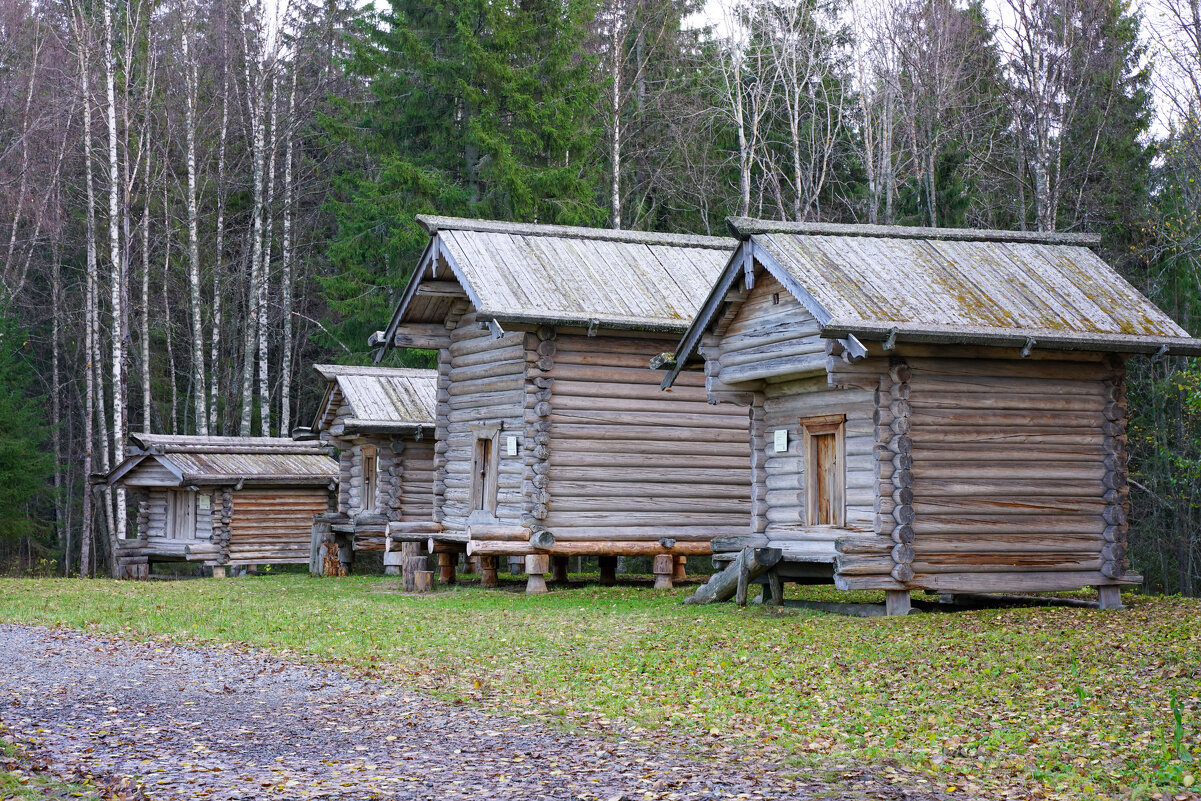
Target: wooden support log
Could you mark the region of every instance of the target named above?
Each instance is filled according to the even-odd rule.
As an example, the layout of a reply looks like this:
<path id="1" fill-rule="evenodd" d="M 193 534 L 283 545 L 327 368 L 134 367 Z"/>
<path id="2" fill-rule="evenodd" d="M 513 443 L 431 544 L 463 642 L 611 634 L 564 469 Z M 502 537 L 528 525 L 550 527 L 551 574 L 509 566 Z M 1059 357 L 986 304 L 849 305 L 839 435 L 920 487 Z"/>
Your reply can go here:
<path id="1" fill-rule="evenodd" d="M 503 555 L 530 555 L 539 553 L 557 556 L 653 556 L 663 553 L 691 556 L 712 554 L 712 548 L 709 542 L 678 542 L 667 548 L 659 541 L 629 542 L 570 542 L 558 541 L 548 550 L 537 549 L 528 543 L 508 541 L 473 541 L 467 544 L 469 554 L 473 556 L 484 554 Z"/>
<path id="2" fill-rule="evenodd" d="M 499 583 L 497 573 L 497 556 L 484 556 L 479 558 L 481 579 L 481 587 L 488 588 L 493 588 L 497 587 Z M 467 559 L 464 572 L 471 572 L 468 568 L 472 567 L 473 559 Z"/>
<path id="3" fill-rule="evenodd" d="M 549 570 L 550 557 L 544 554 L 533 554 L 526 557 L 527 586 L 525 591 L 530 594 L 539 594 L 547 592 L 545 575 Z"/>
<path id="4" fill-rule="evenodd" d="M 426 569 L 426 558 L 420 554 L 420 544 L 411 542 L 403 542 L 401 546 L 400 566 L 402 579 L 402 589 L 407 592 L 416 592 L 416 572 Z"/>
<path id="5" fill-rule="evenodd" d="M 426 545 L 428 553 L 446 553 L 459 554 L 466 553 L 466 541 L 448 541 L 431 537 L 426 540 Z"/>
<path id="6" fill-rule="evenodd" d="M 414 590 L 419 593 L 427 593 L 433 590 L 433 572 L 426 570 L 419 570 L 414 573 Z"/>
<path id="7" fill-rule="evenodd" d="M 436 557 L 439 569 L 439 580 L 444 584 L 453 586 L 456 582 L 456 572 L 457 555 L 450 552 L 439 552 Z"/>
<path id="8" fill-rule="evenodd" d="M 782 552 L 777 548 L 745 548 L 739 554 L 724 570 L 711 577 L 709 581 L 686 599 L 684 603 L 701 604 L 727 600 L 735 595 L 740 579 L 744 583 L 754 580 L 773 567 L 781 560 Z"/>
<path id="9" fill-rule="evenodd" d="M 390 576 L 400 575 L 404 557 L 402 551 L 388 551 L 383 554 L 383 562 L 385 575 L 392 575 Z"/>
<path id="10" fill-rule="evenodd" d="M 1098 608 L 1105 610 L 1119 610 L 1124 608 L 1121 599 L 1120 587 L 1116 585 L 1102 585 L 1096 587 L 1098 594 Z"/>
<path id="11" fill-rule="evenodd" d="M 654 557 L 652 571 L 655 577 L 654 584 L 654 589 L 672 589 L 672 578 L 674 571 L 674 557 L 670 554 L 659 554 Z"/>
<path id="12" fill-rule="evenodd" d="M 673 581 L 677 582 L 684 581 L 687 576 L 686 568 L 687 560 L 687 556 L 683 555 L 676 555 L 674 557 L 673 576 L 672 574 Z"/>
<path id="13" fill-rule="evenodd" d="M 903 616 L 909 614 L 911 607 L 911 600 L 909 590 L 887 590 L 885 606 L 887 616 Z"/>
<path id="14" fill-rule="evenodd" d="M 569 557 L 565 556 L 552 556 L 552 579 L 555 583 L 566 584 L 568 581 L 568 563 Z"/>
<path id="15" fill-rule="evenodd" d="M 524 542 L 530 540 L 531 530 L 525 526 L 505 525 L 487 525 L 471 524 L 467 530 L 469 540 L 492 541 L 517 541 Z"/>
<path id="16" fill-rule="evenodd" d="M 556 538 L 551 532 L 544 529 L 534 529 L 529 535 L 529 544 L 534 548 L 542 550 L 550 550 L 556 545 Z"/>
<path id="17" fill-rule="evenodd" d="M 600 577 L 600 583 L 604 586 L 614 586 L 616 583 L 616 566 L 617 560 L 615 556 L 605 556 L 603 555 L 598 558 Z"/>
<path id="18" fill-rule="evenodd" d="M 214 565 L 212 569 L 212 574 L 213 578 L 226 578 L 226 567 L 223 565 Z"/>

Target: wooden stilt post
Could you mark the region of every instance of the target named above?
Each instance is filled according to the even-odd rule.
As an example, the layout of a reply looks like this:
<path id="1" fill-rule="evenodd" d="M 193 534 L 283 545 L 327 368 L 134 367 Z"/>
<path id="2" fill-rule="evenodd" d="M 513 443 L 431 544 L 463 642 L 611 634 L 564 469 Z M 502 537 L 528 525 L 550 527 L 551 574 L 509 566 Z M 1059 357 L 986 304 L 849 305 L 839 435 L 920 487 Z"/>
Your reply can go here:
<path id="1" fill-rule="evenodd" d="M 345 535 L 336 535 L 337 549 L 337 555 L 339 563 L 339 571 L 337 575 L 344 576 L 349 575 L 354 558 L 353 544 L 351 536 Z"/>
<path id="2" fill-rule="evenodd" d="M 547 589 L 545 575 L 549 570 L 550 556 L 543 554 L 527 555 L 525 561 L 527 576 L 528 574 L 526 592 L 531 594 L 546 593 Z"/>
<path id="3" fill-rule="evenodd" d="M 687 557 L 682 555 L 676 555 L 674 559 L 673 581 L 678 582 L 686 580 L 687 575 L 686 571 Z"/>
<path id="4" fill-rule="evenodd" d="M 767 582 L 766 586 L 770 592 L 770 604 L 777 606 L 783 606 L 784 599 L 783 594 L 783 583 L 779 574 L 774 568 L 767 572 Z"/>
<path id="5" fill-rule="evenodd" d="M 908 614 L 911 608 L 909 591 L 905 590 L 886 590 L 886 615 L 891 616 L 903 616 Z"/>
<path id="6" fill-rule="evenodd" d="M 401 558 L 400 563 L 402 582 L 402 589 L 407 592 L 417 592 L 416 573 L 426 569 L 426 558 L 420 554 L 420 543 L 414 542 L 402 542 L 400 549 Z"/>
<path id="7" fill-rule="evenodd" d="M 226 578 L 226 566 L 222 565 L 214 565 L 212 569 L 213 571 L 213 578 Z"/>
<path id="8" fill-rule="evenodd" d="M 419 570 L 414 572 L 414 579 L 415 591 L 419 593 L 427 593 L 432 591 L 433 585 L 433 572 L 428 570 Z"/>
<path id="9" fill-rule="evenodd" d="M 456 572 L 457 554 L 446 552 L 438 552 L 437 558 L 439 569 L 439 579 L 443 584 L 452 585 L 456 583 Z"/>
<path id="10" fill-rule="evenodd" d="M 552 580 L 556 583 L 564 584 L 568 582 L 568 563 L 569 557 L 565 556 L 554 556 L 552 559 Z"/>
<path id="11" fill-rule="evenodd" d="M 465 574 L 472 574 L 476 572 L 476 559 L 472 557 L 469 557 L 464 554 L 463 559 L 463 568 L 462 572 Z"/>
<path id="12" fill-rule="evenodd" d="M 1124 608 L 1121 598 L 1120 589 L 1119 585 L 1103 585 L 1097 587 L 1098 595 L 1098 605 L 1101 610 L 1119 610 Z"/>
<path id="13" fill-rule="evenodd" d="M 509 573 L 514 576 L 519 575 L 524 572 L 524 556 L 510 556 L 507 560 Z"/>
<path id="14" fill-rule="evenodd" d="M 402 550 L 388 550 L 383 554 L 384 574 L 394 576 L 400 574 L 403 563 L 404 556 Z"/>
<path id="15" fill-rule="evenodd" d="M 674 557 L 670 554 L 659 554 L 654 557 L 653 564 L 653 572 L 655 576 L 654 585 L 655 589 L 672 589 L 672 578 L 674 571 Z"/>
<path id="16" fill-rule="evenodd" d="M 616 583 L 616 570 L 617 558 L 614 556 L 600 556 L 598 559 L 600 574 L 600 583 L 604 586 L 614 586 Z"/>
<path id="17" fill-rule="evenodd" d="M 481 586 L 487 588 L 493 588 L 499 585 L 497 573 L 498 556 L 484 556 L 482 557 L 477 557 L 480 561 Z"/>

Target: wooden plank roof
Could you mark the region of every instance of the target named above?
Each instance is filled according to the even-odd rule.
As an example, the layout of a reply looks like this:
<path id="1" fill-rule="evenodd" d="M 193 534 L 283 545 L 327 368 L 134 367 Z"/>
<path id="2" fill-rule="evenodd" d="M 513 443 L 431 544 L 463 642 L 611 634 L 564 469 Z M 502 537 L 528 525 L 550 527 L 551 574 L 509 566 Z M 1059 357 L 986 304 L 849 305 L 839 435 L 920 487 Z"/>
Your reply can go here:
<path id="1" fill-rule="evenodd" d="M 396 309 L 387 330 L 372 340 L 390 346 L 400 323 L 437 322 L 446 314 L 443 305 L 422 306 L 418 291 L 423 282 L 453 276 L 481 318 L 503 326 L 507 322 L 678 332 L 685 330 L 738 243 L 729 238 L 497 222 L 422 215 L 417 219 L 431 235 L 431 242 Z"/>
<path id="2" fill-rule="evenodd" d="M 819 320 L 825 337 L 842 339 L 853 353 L 860 340 L 964 343 L 1141 353 L 1169 352 L 1201 355 L 1201 344 L 1089 249 L 1100 241 L 1092 235 L 773 222 L 732 217 L 728 226 L 742 241 L 677 350 L 669 381 L 694 354 L 702 331 L 708 327 L 741 277 L 744 286 L 753 286 L 755 268 L 767 269 Z"/>
<path id="3" fill-rule="evenodd" d="M 314 369 L 329 383 L 312 427 L 315 433 L 328 428 L 344 402 L 351 411 L 345 423 L 346 430 L 370 433 L 400 433 L 434 429 L 435 424 L 437 370 L 427 369 L 369 367 L 317 364 Z"/>
<path id="4" fill-rule="evenodd" d="M 108 483 L 115 484 L 147 459 L 157 461 L 178 477 L 180 486 L 237 484 L 243 482 L 266 484 L 324 484 L 337 479 L 338 467 L 323 444 L 315 441 L 301 442 L 286 438 L 259 437 L 255 438 L 136 434 L 130 434 L 130 456 L 109 474 Z"/>

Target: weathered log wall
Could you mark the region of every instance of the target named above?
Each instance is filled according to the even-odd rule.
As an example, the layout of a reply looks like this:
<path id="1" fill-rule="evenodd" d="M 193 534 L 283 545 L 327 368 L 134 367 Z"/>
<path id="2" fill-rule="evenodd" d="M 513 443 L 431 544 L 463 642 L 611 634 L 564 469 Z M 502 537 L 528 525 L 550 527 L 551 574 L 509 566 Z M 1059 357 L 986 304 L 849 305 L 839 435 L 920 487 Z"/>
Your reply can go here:
<path id="1" fill-rule="evenodd" d="M 943 349 L 941 357 L 918 349 L 893 357 L 888 376 L 881 381 L 877 414 L 879 500 L 875 531 L 890 538 L 889 550 L 871 557 L 839 559 L 836 582 L 845 587 L 920 588 L 948 592 L 1069 589 L 1132 580 L 1126 577 L 1125 540 L 1128 499 L 1125 456 L 1124 368 L 1120 359 L 1082 354 L 1076 360 L 957 358 L 955 349 Z"/>
<path id="2" fill-rule="evenodd" d="M 746 410 L 708 404 L 701 375 L 683 374 L 669 393 L 658 390 L 659 375 L 646 367 L 652 355 L 671 349 L 673 343 L 666 339 L 608 335 L 558 334 L 550 348 L 540 341 L 539 360 L 553 359 L 546 405 L 533 408 L 533 420 L 548 422 L 546 444 L 534 456 L 544 458 L 549 477 L 544 496 L 548 513 L 544 522 L 558 542 L 589 541 L 610 543 L 607 553 L 623 554 L 622 545 L 668 538 L 681 542 L 707 542 L 714 537 L 747 533 L 750 510 L 748 419 Z"/>
<path id="3" fill-rule="evenodd" d="M 525 431 L 525 333 L 510 333 L 497 338 L 478 325 L 474 314 L 465 314 L 452 331 L 450 346 L 440 360 L 438 398 L 438 454 L 434 490 L 438 512 L 434 519 L 443 524 L 445 532 L 464 535 L 471 510 L 471 474 L 476 435 L 473 423 L 499 424 L 502 441 L 498 456 L 496 520 L 517 525 L 530 508 L 529 496 L 523 491 L 524 467 L 522 456 L 511 457 L 504 454 L 503 438 L 508 435 L 522 436 Z"/>
<path id="4" fill-rule="evenodd" d="M 263 487 L 232 492 L 233 511 L 229 525 L 228 564 L 282 563 L 308 563 L 312 525 L 314 516 L 327 510 L 327 488 L 297 488 Z"/>

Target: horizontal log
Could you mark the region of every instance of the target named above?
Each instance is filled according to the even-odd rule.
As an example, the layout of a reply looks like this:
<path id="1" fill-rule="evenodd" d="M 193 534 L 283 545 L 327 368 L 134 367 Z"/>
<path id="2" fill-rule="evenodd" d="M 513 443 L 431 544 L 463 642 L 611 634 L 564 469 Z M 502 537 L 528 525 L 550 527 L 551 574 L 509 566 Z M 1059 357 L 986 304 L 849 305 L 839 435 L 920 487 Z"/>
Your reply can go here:
<path id="1" fill-rule="evenodd" d="M 499 525 L 469 524 L 467 531 L 469 540 L 502 541 L 529 541 L 531 531 L 528 527 L 517 525 Z"/>
<path id="2" fill-rule="evenodd" d="M 917 574 L 911 583 L 912 588 L 932 590 L 938 592 L 1031 592 L 1079 590 L 1090 586 L 1141 583 L 1141 578 L 1135 576 L 1118 580 L 1105 576 L 1098 571 L 1072 571 L 1068 572 L 1025 572 L 981 573 L 965 572 L 928 575 Z"/>
<path id="3" fill-rule="evenodd" d="M 557 542 L 616 542 L 649 540 L 664 534 L 681 542 L 709 542 L 716 536 L 728 534 L 729 526 L 687 526 L 665 527 L 660 526 L 627 528 L 623 527 L 573 527 L 569 523 L 554 526 L 554 534 Z"/>
<path id="4" fill-rule="evenodd" d="M 982 514 L 967 516 L 922 516 L 915 519 L 912 525 L 918 539 L 927 534 L 949 533 L 960 534 L 1001 534 L 1013 532 L 1037 532 L 1047 535 L 1062 533 L 1100 534 L 1107 525 L 1099 516 L 1085 515 L 1027 515 Z"/>
<path id="5" fill-rule="evenodd" d="M 578 556 L 601 555 L 642 556 L 662 554 L 685 555 L 707 555 L 713 553 L 709 542 L 678 542 L 670 547 L 665 547 L 659 540 L 643 541 L 599 542 L 569 542 L 556 540 L 554 546 L 547 550 L 536 549 L 528 543 L 508 541 L 472 541 L 468 543 L 468 555 L 518 555 L 547 554 L 553 556 Z"/>

